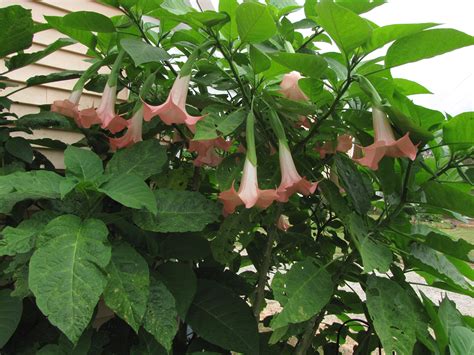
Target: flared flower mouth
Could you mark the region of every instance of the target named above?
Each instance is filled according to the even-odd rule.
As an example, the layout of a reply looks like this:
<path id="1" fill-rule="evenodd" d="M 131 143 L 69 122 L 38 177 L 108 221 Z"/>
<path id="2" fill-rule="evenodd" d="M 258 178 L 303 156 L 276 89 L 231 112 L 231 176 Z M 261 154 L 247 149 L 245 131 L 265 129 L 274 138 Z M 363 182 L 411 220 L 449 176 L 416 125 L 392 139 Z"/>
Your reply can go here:
<path id="1" fill-rule="evenodd" d="M 77 104 L 67 99 L 63 100 L 60 100 L 54 101 L 52 105 L 51 106 L 51 112 L 59 113 L 60 114 L 67 117 L 74 118 L 78 115 L 79 111 L 78 104 Z"/>
<path id="2" fill-rule="evenodd" d="M 406 157 L 412 160 L 416 160 L 417 148 L 411 141 L 409 137 L 409 133 L 407 133 L 402 137 L 396 141 L 393 131 L 386 115 L 384 112 L 374 107 L 372 111 L 375 136 L 375 140 L 373 144 L 366 147 L 362 147 L 364 157 L 357 159 L 353 159 L 357 162 L 373 170 L 378 170 L 378 165 L 380 161 L 385 156 L 396 158 Z"/>
<path id="3" fill-rule="evenodd" d="M 226 151 L 228 151 L 233 142 L 224 140 L 222 137 L 218 137 L 218 138 L 210 140 L 206 140 L 190 141 L 188 150 L 191 152 L 197 152 L 198 156 L 194 159 L 193 164 L 196 166 L 208 165 L 213 167 L 217 166 L 221 163 L 223 158 L 216 153 L 216 148 Z"/>
<path id="4" fill-rule="evenodd" d="M 122 137 L 116 138 L 109 138 L 110 147 L 112 151 L 114 151 L 121 148 L 128 147 L 138 142 L 142 141 L 143 112 L 143 106 L 138 110 L 137 110 L 130 120 L 131 121 L 126 121 L 128 126 L 126 133 Z"/>
<path id="5" fill-rule="evenodd" d="M 193 133 L 195 130 L 195 124 L 204 116 L 195 116 L 189 115 L 186 111 L 186 102 L 190 79 L 189 75 L 176 78 L 167 99 L 163 104 L 156 106 L 149 105 L 144 102 L 144 117 L 145 121 L 150 121 L 153 117 L 158 116 L 166 125 L 179 124 L 186 124 Z"/>
<path id="6" fill-rule="evenodd" d="M 251 208 L 254 206 L 265 209 L 271 205 L 278 197 L 276 190 L 270 189 L 264 190 L 260 190 L 258 186 L 257 172 L 257 168 L 249 159 L 245 159 L 244 168 L 240 186 L 238 191 L 235 190 L 233 183 L 230 189 L 222 192 L 219 195 L 219 199 L 224 203 L 224 214 L 232 214 L 239 205 L 245 205 L 246 208 Z"/>
<path id="7" fill-rule="evenodd" d="M 316 151 L 319 152 L 321 158 L 323 159 L 329 154 L 334 154 L 337 152 L 345 152 L 349 151 L 352 147 L 353 143 L 352 144 L 353 137 L 347 134 L 344 134 L 337 137 L 337 142 L 326 142 L 322 145 L 315 148 Z"/>
<path id="8" fill-rule="evenodd" d="M 308 101 L 309 99 L 299 87 L 298 82 L 302 77 L 299 72 L 293 71 L 292 72 L 285 74 L 280 84 L 280 88 L 281 88 L 279 92 L 285 97 L 291 100 L 296 101 Z"/>
<path id="9" fill-rule="evenodd" d="M 279 146 L 279 155 L 281 175 L 281 182 L 277 190 L 278 194 L 278 201 L 283 202 L 287 202 L 290 196 L 297 192 L 298 192 L 306 196 L 314 193 L 317 187 L 317 183 L 308 181 L 306 178 L 300 176 L 300 175 L 296 169 L 291 153 L 286 143 L 280 141 Z"/>

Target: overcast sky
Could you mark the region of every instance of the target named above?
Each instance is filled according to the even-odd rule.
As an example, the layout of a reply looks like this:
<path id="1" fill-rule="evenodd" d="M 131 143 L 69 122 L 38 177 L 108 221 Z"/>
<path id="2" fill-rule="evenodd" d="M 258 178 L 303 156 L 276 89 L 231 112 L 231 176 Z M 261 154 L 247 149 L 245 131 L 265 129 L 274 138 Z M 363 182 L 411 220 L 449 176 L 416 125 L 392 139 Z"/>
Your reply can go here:
<path id="1" fill-rule="evenodd" d="M 406 78 L 418 82 L 431 91 L 434 95 L 417 95 L 412 97 L 415 103 L 454 115 L 467 111 L 474 111 L 474 46 L 470 46 L 436 57 L 392 69 L 392 77 Z M 397 23 L 408 23 L 431 22 L 440 23 L 444 27 L 454 28 L 474 36 L 474 0 L 388 0 L 387 3 L 363 15 L 380 26 Z M 217 9 L 218 0 L 210 0 Z M 297 0 L 298 3 L 303 4 L 305 0 Z"/>

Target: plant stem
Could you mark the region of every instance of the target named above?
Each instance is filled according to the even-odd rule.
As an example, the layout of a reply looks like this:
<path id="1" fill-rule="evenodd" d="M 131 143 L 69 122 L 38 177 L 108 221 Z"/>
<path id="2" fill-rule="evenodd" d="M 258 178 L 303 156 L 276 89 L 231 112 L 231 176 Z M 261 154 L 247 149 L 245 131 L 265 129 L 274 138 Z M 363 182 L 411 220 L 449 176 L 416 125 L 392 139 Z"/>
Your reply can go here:
<path id="1" fill-rule="evenodd" d="M 262 264 L 259 270 L 259 278 L 256 293 L 255 301 L 253 305 L 253 311 L 254 315 L 257 320 L 259 319 L 260 311 L 264 298 L 265 287 L 267 280 L 267 275 L 270 267 L 273 244 L 275 240 L 277 232 L 276 228 L 273 226 L 269 229 L 268 238 L 264 254 Z"/>
<path id="2" fill-rule="evenodd" d="M 302 49 L 306 47 L 306 45 L 307 45 L 311 42 L 320 34 L 324 32 L 324 30 L 320 30 L 318 31 L 317 30 L 295 51 L 298 52 Z"/>
<path id="3" fill-rule="evenodd" d="M 307 325 L 302 337 L 298 344 L 294 353 L 294 355 L 306 355 L 307 351 L 311 344 L 311 342 L 320 324 L 324 317 L 325 313 L 325 308 L 321 312 L 311 318 Z"/>

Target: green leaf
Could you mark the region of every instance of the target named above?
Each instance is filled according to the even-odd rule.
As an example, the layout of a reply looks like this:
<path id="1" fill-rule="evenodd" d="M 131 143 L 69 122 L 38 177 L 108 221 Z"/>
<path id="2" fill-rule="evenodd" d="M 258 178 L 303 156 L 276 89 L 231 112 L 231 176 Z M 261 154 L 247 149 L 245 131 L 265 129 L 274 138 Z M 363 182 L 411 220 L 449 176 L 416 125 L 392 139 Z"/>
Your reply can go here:
<path id="1" fill-rule="evenodd" d="M 30 172 L 18 172 L 0 177 L 0 213 L 9 213 L 16 203 L 28 199 L 52 199 L 60 197 L 60 183 L 64 178 L 54 172 L 46 171 L 32 171 Z"/>
<path id="2" fill-rule="evenodd" d="M 432 249 L 424 245 L 413 243 L 410 252 L 411 256 L 416 259 L 412 262 L 422 270 L 425 271 L 439 278 L 448 283 L 452 283 L 466 290 L 471 290 L 472 288 L 465 278 L 458 270 L 443 254 Z"/>
<path id="3" fill-rule="evenodd" d="M 138 211 L 134 212 L 133 219 L 136 224 L 145 230 L 157 232 L 198 232 L 203 230 L 205 226 L 217 220 L 220 214 L 220 210 L 216 203 L 206 198 L 198 192 L 169 190 L 167 189 L 159 189 L 154 192 L 158 209 L 156 216 L 144 211 Z"/>
<path id="4" fill-rule="evenodd" d="M 136 66 L 146 63 L 161 62 L 170 59 L 169 55 L 163 48 L 155 47 L 142 41 L 141 39 L 131 38 L 125 38 L 120 41 L 123 48 L 130 56 L 133 60 Z"/>
<path id="5" fill-rule="evenodd" d="M 463 47 L 469 46 L 474 44 L 474 37 L 459 31 L 452 29 L 433 29 L 414 34 L 403 38 L 394 42 L 388 50 L 385 59 L 385 66 L 391 68 L 405 64 L 410 63 L 440 55 Z"/>
<path id="6" fill-rule="evenodd" d="M 191 266 L 188 264 L 176 262 L 168 262 L 159 266 L 157 270 L 159 276 L 159 280 L 163 282 L 174 297 L 176 304 L 176 309 L 179 316 L 184 319 L 193 300 L 197 289 L 197 280 Z"/>
<path id="7" fill-rule="evenodd" d="M 339 218 L 343 219 L 344 218 L 351 213 L 351 210 L 345 199 L 340 195 L 339 189 L 332 181 L 324 179 L 318 184 L 318 188 L 321 192 L 323 197 L 329 204 L 329 205 Z"/>
<path id="8" fill-rule="evenodd" d="M 366 53 L 371 52 L 378 48 L 382 47 L 387 44 L 391 42 L 402 38 L 422 31 L 428 28 L 433 27 L 439 25 L 435 23 L 416 23 L 414 24 L 393 24 L 385 26 L 379 27 L 373 29 L 372 35 L 369 41 L 364 45 L 364 49 Z"/>
<path id="9" fill-rule="evenodd" d="M 376 332 L 386 353 L 390 354 L 394 352 L 399 355 L 412 355 L 414 346 L 416 341 L 416 335 L 419 330 L 426 327 L 419 315 L 417 309 L 418 303 L 413 300 L 411 295 L 398 284 L 391 280 L 370 275 L 368 279 L 366 292 L 367 298 L 366 304 Z"/>
<path id="10" fill-rule="evenodd" d="M 468 217 L 474 217 L 474 195 L 467 193 L 465 193 L 458 189 L 449 185 L 433 181 L 430 181 L 423 184 L 422 187 L 425 194 L 426 203 L 433 206 L 439 207 L 459 213 Z"/>
<path id="11" fill-rule="evenodd" d="M 364 13 L 369 11 L 377 7 L 386 3 L 386 0 L 356 0 L 358 1 L 350 0 L 335 0 L 335 2 L 339 5 L 349 9 L 350 10 L 358 14 Z"/>
<path id="12" fill-rule="evenodd" d="M 104 223 L 98 220 L 90 219 L 83 221 L 78 216 L 68 215 L 63 215 L 51 221 L 41 235 L 42 242 L 31 258 L 29 266 L 29 286 L 36 298 L 36 302 L 40 310 L 47 316 L 50 323 L 58 327 L 72 342 L 76 343 L 91 320 L 95 307 L 107 283 L 105 269 L 111 258 L 111 248 L 106 244 L 108 232 Z"/>
<path id="13" fill-rule="evenodd" d="M 128 244 L 123 243 L 112 247 L 112 259 L 107 267 L 108 281 L 103 294 L 105 303 L 111 309 L 121 318 L 131 326 L 137 334 L 144 317 L 148 301 L 150 281 L 148 265 L 144 258 Z"/>
<path id="14" fill-rule="evenodd" d="M 451 355 L 459 355 L 472 354 L 474 351 L 474 332 L 466 327 L 456 327 L 451 331 L 451 335 L 449 341 L 449 347 Z"/>
<path id="15" fill-rule="evenodd" d="M 38 129 L 43 128 L 57 128 L 67 130 L 74 130 L 75 125 L 71 121 L 65 117 L 57 113 L 47 111 L 43 111 L 38 113 L 30 114 L 23 116 L 16 121 L 15 122 L 16 126 L 20 128 Z"/>
<path id="16" fill-rule="evenodd" d="M 262 42 L 272 37 L 276 33 L 277 28 L 273 19 L 266 5 L 255 3 L 244 3 L 239 5 L 236 11 L 236 22 L 239 35 L 242 42 L 255 43 Z"/>
<path id="17" fill-rule="evenodd" d="M 176 310 L 175 301 L 173 296 L 162 281 L 152 278 L 150 288 L 150 293 L 147 306 L 143 325 L 145 330 L 152 334 L 158 343 L 159 342 L 168 352 L 171 350 L 173 341 L 178 329 L 178 315 Z"/>
<path id="18" fill-rule="evenodd" d="M 177 15 L 184 15 L 190 12 L 192 12 L 196 11 L 191 5 L 189 1 L 190 0 L 166 0 L 161 4 L 161 8 L 167 10 L 171 13 Z"/>
<path id="19" fill-rule="evenodd" d="M 17 227 L 6 226 L 0 233 L 3 237 L 0 241 L 0 256 L 7 255 L 12 256 L 18 254 L 26 253 L 33 249 L 35 238 L 43 229 L 52 218 L 56 217 L 56 214 L 49 211 L 43 211 L 35 213 L 30 219 L 23 220 Z"/>
<path id="20" fill-rule="evenodd" d="M 48 46 L 43 50 L 32 53 L 21 53 L 9 59 L 6 63 L 7 68 L 11 71 L 28 65 L 34 63 L 60 49 L 66 46 L 76 43 L 76 41 L 68 38 L 60 38 Z"/>
<path id="21" fill-rule="evenodd" d="M 19 159 L 29 164 L 31 164 L 34 158 L 33 151 L 29 142 L 25 138 L 19 137 L 13 137 L 8 139 L 5 145 L 5 149 L 8 153 L 14 157 Z"/>
<path id="22" fill-rule="evenodd" d="M 104 193 L 114 200 L 122 204 L 127 207 L 138 209 L 145 208 L 154 215 L 157 211 L 156 202 L 153 193 L 145 182 L 139 176 L 128 174 L 124 174 L 120 175 L 112 175 L 104 184 L 100 186 L 99 191 Z"/>
<path id="23" fill-rule="evenodd" d="M 308 258 L 303 261 L 294 264 L 286 274 L 279 274 L 279 277 L 271 284 L 275 292 L 275 298 L 283 307 L 283 311 L 274 318 L 271 324 L 273 329 L 281 328 L 291 323 L 297 323 L 305 321 L 309 319 L 319 312 L 329 301 L 334 291 L 334 286 L 330 275 L 325 268 L 317 265 L 313 259 Z"/>
<path id="24" fill-rule="evenodd" d="M 220 136 L 225 136 L 230 134 L 242 124 L 245 119 L 246 115 L 245 111 L 241 110 L 233 112 L 229 115 L 223 118 L 217 116 L 212 114 L 207 115 L 205 118 L 197 122 L 196 128 L 196 132 L 192 140 L 209 140 L 214 139 Z"/>
<path id="25" fill-rule="evenodd" d="M 439 319 L 448 337 L 450 336 L 453 329 L 458 326 L 464 326 L 463 316 L 457 309 L 455 303 L 447 297 L 443 297 L 438 309 L 438 313 Z"/>
<path id="26" fill-rule="evenodd" d="M 216 282 L 207 280 L 199 280 L 197 292 L 187 316 L 186 321 L 199 336 L 208 341 L 219 346 L 233 351 L 254 354 L 258 354 L 259 350 L 259 340 L 258 336 L 257 323 L 248 304 L 237 295 L 228 289 Z"/>
<path id="27" fill-rule="evenodd" d="M 230 135 L 232 133 L 242 124 L 245 119 L 246 115 L 245 111 L 241 110 L 237 110 L 217 122 L 217 126 L 216 128 L 217 132 L 224 136 Z"/>
<path id="28" fill-rule="evenodd" d="M 394 78 L 393 81 L 397 90 L 399 90 L 402 94 L 407 96 L 421 94 L 433 94 L 429 90 L 420 84 L 416 82 L 406 79 L 398 78 Z"/>
<path id="29" fill-rule="evenodd" d="M 23 306 L 22 299 L 10 296 L 11 290 L 9 289 L 2 289 L 0 292 L 0 348 L 2 348 L 8 341 L 15 331 L 20 321 L 22 314 L 23 310 Z"/>
<path id="30" fill-rule="evenodd" d="M 64 161 L 66 168 L 66 176 L 70 177 L 74 177 L 80 180 L 93 182 L 102 177 L 104 171 L 102 161 L 95 153 L 87 149 L 84 149 L 72 146 L 68 146 L 64 153 Z"/>
<path id="31" fill-rule="evenodd" d="M 336 43 L 340 50 L 347 55 L 352 51 L 366 42 L 371 36 L 372 30 L 368 22 L 353 12 L 330 1 L 322 1 L 317 4 L 317 21 Z"/>
<path id="32" fill-rule="evenodd" d="M 112 158 L 107 165 L 106 169 L 106 173 L 111 175 L 116 174 L 134 174 L 145 180 L 151 176 L 160 173 L 167 160 L 166 149 L 162 146 L 158 140 L 153 139 L 139 142 L 128 148 L 120 150 L 114 154 Z"/>
<path id="33" fill-rule="evenodd" d="M 239 5 L 237 0 L 219 0 L 219 11 L 227 13 L 230 19 L 230 23 L 225 24 L 220 30 L 223 35 L 230 41 L 237 39 L 238 35 L 236 17 L 236 10 Z"/>
<path id="34" fill-rule="evenodd" d="M 451 153 L 471 148 L 474 146 L 474 112 L 466 112 L 458 115 L 450 119 L 443 127 L 443 138 L 444 142 L 450 146 Z"/>
<path id="35" fill-rule="evenodd" d="M 64 25 L 70 27 L 74 29 L 95 32 L 100 32 L 111 33 L 115 32 L 115 27 L 112 21 L 106 16 L 95 12 L 85 11 L 79 11 L 75 12 L 69 13 L 63 17 L 62 21 Z"/>
<path id="36" fill-rule="evenodd" d="M 374 193 L 370 184 L 365 182 L 364 177 L 355 164 L 350 159 L 338 154 L 335 157 L 335 161 L 339 178 L 343 187 L 347 192 L 357 212 L 362 215 L 366 214 L 371 207 L 371 198 Z"/>
<path id="37" fill-rule="evenodd" d="M 364 271 L 367 273 L 377 269 L 378 271 L 383 273 L 388 271 L 392 262 L 392 255 L 390 250 L 386 245 L 376 241 L 373 236 L 369 234 L 368 229 L 361 217 L 353 212 L 346 220 L 347 227 L 362 258 L 362 262 L 364 267 Z"/>
<path id="38" fill-rule="evenodd" d="M 155 340 L 153 336 L 148 333 L 144 331 L 139 331 L 139 343 L 131 347 L 130 352 L 131 355 L 168 355 L 168 352 Z"/>
<path id="39" fill-rule="evenodd" d="M 44 16 L 45 19 L 51 27 L 64 34 L 74 39 L 83 44 L 90 49 L 94 49 L 96 45 L 97 41 L 97 37 L 91 32 L 73 28 L 64 23 L 63 17 L 57 16 Z"/>
<path id="40" fill-rule="evenodd" d="M 229 189 L 234 181 L 238 179 L 241 174 L 243 167 L 244 162 L 243 155 L 236 154 L 232 154 L 232 155 L 225 157 L 223 161 L 218 166 L 216 170 L 216 177 L 219 189 L 219 190 L 223 191 Z"/>
<path id="41" fill-rule="evenodd" d="M 295 53 L 278 53 L 270 56 L 280 64 L 285 66 L 289 69 L 297 71 L 309 77 L 316 78 L 320 78 L 326 70 L 328 65 L 325 59 L 318 55 L 313 54 Z"/>
<path id="42" fill-rule="evenodd" d="M 26 80 L 26 85 L 30 87 L 31 86 L 39 85 L 47 83 L 55 82 L 59 81 L 75 79 L 79 78 L 84 72 L 71 70 L 72 71 L 64 71 L 56 73 L 52 73 L 47 75 L 40 75 L 31 77 Z"/>
<path id="43" fill-rule="evenodd" d="M 262 72 L 270 68 L 271 64 L 271 61 L 269 57 L 264 53 L 254 46 L 250 46 L 249 53 L 249 58 L 255 73 L 257 74 Z"/>
<path id="44" fill-rule="evenodd" d="M 33 38 L 33 21 L 31 15 L 31 10 L 28 10 L 18 5 L 13 5 L 11 6 L 0 8 L 0 22 L 2 25 L 2 30 L 0 33 L 0 57 L 4 57 L 9 54 L 26 49 L 31 46 Z"/>

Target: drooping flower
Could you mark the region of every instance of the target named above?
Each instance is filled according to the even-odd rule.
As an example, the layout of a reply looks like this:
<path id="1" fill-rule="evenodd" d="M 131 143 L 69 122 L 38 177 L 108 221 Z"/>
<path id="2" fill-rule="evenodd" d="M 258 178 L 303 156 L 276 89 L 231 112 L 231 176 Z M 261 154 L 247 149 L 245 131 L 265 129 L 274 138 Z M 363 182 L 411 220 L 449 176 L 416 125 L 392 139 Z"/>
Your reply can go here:
<path id="1" fill-rule="evenodd" d="M 314 193 L 317 187 L 317 183 L 308 181 L 306 178 L 300 176 L 296 169 L 292 156 L 286 141 L 279 140 L 279 155 L 281 175 L 281 182 L 277 190 L 278 194 L 278 201 L 283 202 L 287 202 L 290 196 L 297 192 L 298 192 L 304 195 L 309 195 Z"/>
<path id="2" fill-rule="evenodd" d="M 186 124 L 193 133 L 195 130 L 195 124 L 204 116 L 192 116 L 187 113 L 186 108 L 186 102 L 190 79 L 190 75 L 186 75 L 184 76 L 180 76 L 175 80 L 167 99 L 164 103 L 158 106 L 154 106 L 144 103 L 144 117 L 145 121 L 150 121 L 154 116 L 158 116 L 166 125 L 179 124 Z"/>
<path id="3" fill-rule="evenodd" d="M 70 95 L 68 99 L 62 100 L 55 100 L 51 106 L 51 111 L 58 113 L 67 117 L 74 118 L 76 117 L 79 111 L 78 105 L 80 98 L 82 94 L 82 89 L 73 90 Z"/>
<path id="4" fill-rule="evenodd" d="M 285 97 L 291 100 L 298 101 L 308 101 L 309 99 L 299 87 L 298 82 L 302 77 L 299 72 L 293 70 L 292 72 L 285 74 L 280 84 L 280 88 L 279 92 Z"/>
<path id="5" fill-rule="evenodd" d="M 326 142 L 321 146 L 318 146 L 314 149 L 319 152 L 321 158 L 324 159 L 327 154 L 334 154 L 337 152 L 345 152 L 349 151 L 352 147 L 352 141 L 353 137 L 347 134 L 345 134 L 337 137 L 337 143 L 332 141 Z"/>
<path id="6" fill-rule="evenodd" d="M 376 107 L 372 108 L 373 125 L 375 133 L 375 139 L 373 144 L 362 148 L 365 157 L 358 159 L 354 159 L 362 165 L 366 166 L 373 170 L 377 170 L 380 160 L 385 156 L 396 158 L 399 157 L 407 157 L 412 160 L 416 160 L 417 148 L 411 141 L 409 137 L 409 133 L 407 133 L 402 137 L 400 139 L 396 140 L 390 123 L 385 113 Z"/>
<path id="7" fill-rule="evenodd" d="M 101 127 L 108 130 L 113 133 L 116 133 L 124 129 L 127 125 L 127 121 L 120 116 L 116 114 L 115 109 L 116 99 L 116 95 L 117 85 L 111 86 L 107 83 L 104 89 L 103 95 L 99 106 L 96 110 L 96 113 L 101 123 Z"/>
<path id="8" fill-rule="evenodd" d="M 190 141 L 188 150 L 191 152 L 197 152 L 198 156 L 194 159 L 193 163 L 195 166 L 199 166 L 206 165 L 214 167 L 218 165 L 222 162 L 222 158 L 216 152 L 215 148 L 221 149 L 225 151 L 228 151 L 233 142 L 224 140 L 222 137 L 215 138 L 217 139 Z"/>
<path id="9" fill-rule="evenodd" d="M 285 232 L 287 232 L 288 229 L 294 225 L 290 224 L 288 216 L 281 214 L 278 219 L 276 224 L 277 228 Z"/>
<path id="10" fill-rule="evenodd" d="M 118 138 L 109 138 L 109 142 L 112 150 L 117 150 L 117 149 L 130 146 L 138 142 L 142 141 L 142 136 L 143 114 L 143 108 L 142 104 L 139 104 L 139 107 L 128 122 L 128 128 L 125 134 Z"/>
<path id="11" fill-rule="evenodd" d="M 219 194 L 219 198 L 224 204 L 224 214 L 230 214 L 234 212 L 237 206 L 241 205 L 245 205 L 246 208 L 250 208 L 254 206 L 265 208 L 269 207 L 278 197 L 277 191 L 272 189 L 261 190 L 258 185 L 257 168 L 247 157 L 244 164 L 243 174 L 238 192 L 235 190 L 233 182 L 230 189 L 222 192 Z"/>

